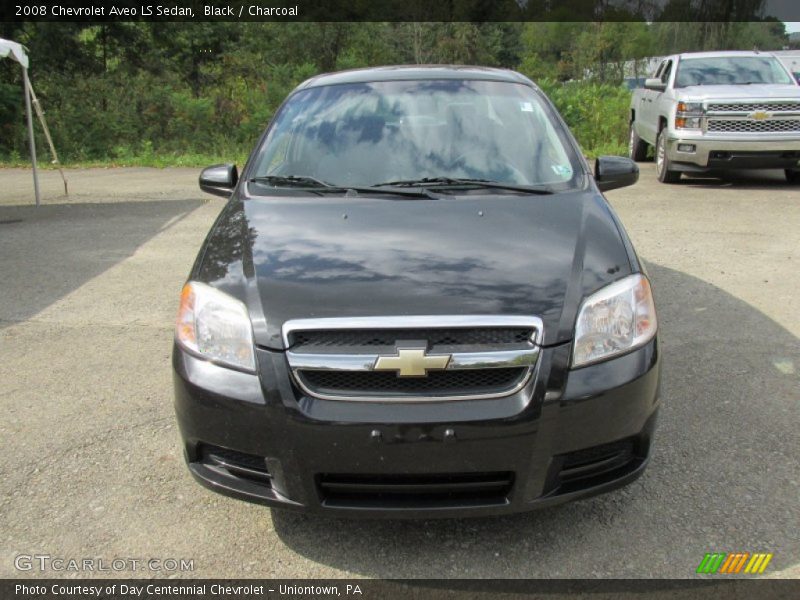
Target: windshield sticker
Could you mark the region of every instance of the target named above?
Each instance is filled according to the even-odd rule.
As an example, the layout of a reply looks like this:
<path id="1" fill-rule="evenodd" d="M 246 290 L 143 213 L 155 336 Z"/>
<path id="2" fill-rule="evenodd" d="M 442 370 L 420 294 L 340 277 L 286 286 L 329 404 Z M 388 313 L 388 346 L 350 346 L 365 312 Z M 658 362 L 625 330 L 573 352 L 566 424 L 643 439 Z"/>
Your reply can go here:
<path id="1" fill-rule="evenodd" d="M 531 102 L 520 102 L 520 110 L 523 112 L 533 112 L 533 107 Z"/>
<path id="2" fill-rule="evenodd" d="M 572 168 L 568 165 L 552 165 L 552 170 L 558 175 L 565 178 L 571 178 L 573 173 Z"/>

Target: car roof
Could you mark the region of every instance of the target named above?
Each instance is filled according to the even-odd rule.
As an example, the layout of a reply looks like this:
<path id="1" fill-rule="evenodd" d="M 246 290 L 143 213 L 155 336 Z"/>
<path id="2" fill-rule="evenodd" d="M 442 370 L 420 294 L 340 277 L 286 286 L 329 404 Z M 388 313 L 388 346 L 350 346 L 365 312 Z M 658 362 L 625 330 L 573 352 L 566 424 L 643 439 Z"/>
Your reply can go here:
<path id="1" fill-rule="evenodd" d="M 680 59 L 695 58 L 713 58 L 736 57 L 775 57 L 771 52 L 749 51 L 709 51 L 707 52 L 700 52 L 682 53 L 678 55 Z"/>
<path id="2" fill-rule="evenodd" d="M 519 73 L 510 70 L 486 67 L 453 65 L 397 65 L 347 70 L 338 72 L 321 74 L 311 78 L 300 84 L 297 89 L 340 84 L 385 81 L 449 79 L 460 79 L 502 81 L 522 84 L 535 87 L 532 81 Z"/>

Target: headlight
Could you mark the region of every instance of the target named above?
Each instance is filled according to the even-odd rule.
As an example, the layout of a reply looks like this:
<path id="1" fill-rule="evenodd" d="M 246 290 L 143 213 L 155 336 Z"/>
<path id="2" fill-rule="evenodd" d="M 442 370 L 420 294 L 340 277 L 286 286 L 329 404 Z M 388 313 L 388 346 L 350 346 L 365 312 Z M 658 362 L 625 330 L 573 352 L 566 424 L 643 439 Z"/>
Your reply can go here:
<path id="1" fill-rule="evenodd" d="M 255 372 L 255 360 L 252 327 L 246 306 L 240 301 L 208 285 L 197 282 L 187 282 L 182 291 L 176 326 L 176 339 L 186 349 L 200 356 L 221 364 Z"/>
<path id="2" fill-rule="evenodd" d="M 676 117 L 675 121 L 675 125 L 676 129 L 701 129 L 702 127 L 701 117 Z"/>
<path id="3" fill-rule="evenodd" d="M 699 102 L 679 102 L 677 106 L 675 122 L 675 127 L 685 129 L 701 129 L 702 125 L 701 118 L 704 114 L 704 110 L 703 103 Z"/>
<path id="4" fill-rule="evenodd" d="M 635 274 L 608 285 L 584 300 L 579 311 L 576 324 L 572 363 L 574 368 L 583 366 L 613 357 L 643 345 L 654 337 L 657 327 L 656 314 L 650 285 L 646 277 L 640 274 Z"/>
<path id="5" fill-rule="evenodd" d="M 682 114 L 684 116 L 699 116 L 703 114 L 704 110 L 702 102 L 679 102 L 677 106 L 677 112 Z"/>

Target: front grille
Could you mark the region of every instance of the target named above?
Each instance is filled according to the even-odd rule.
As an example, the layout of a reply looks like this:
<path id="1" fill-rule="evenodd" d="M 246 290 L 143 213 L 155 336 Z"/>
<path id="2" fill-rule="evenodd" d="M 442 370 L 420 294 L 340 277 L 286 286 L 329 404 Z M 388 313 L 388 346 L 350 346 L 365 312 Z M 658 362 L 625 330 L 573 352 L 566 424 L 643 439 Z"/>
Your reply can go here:
<path id="1" fill-rule="evenodd" d="M 287 348 L 287 360 L 297 387 L 308 396 L 329 400 L 404 401 L 440 401 L 501 398 L 520 391 L 530 379 L 539 355 L 543 332 L 542 319 L 530 316 L 447 315 L 403 316 L 303 319 L 285 322 L 283 326 L 283 338 Z"/>
<path id="2" fill-rule="evenodd" d="M 317 477 L 317 486 L 323 505 L 330 507 L 386 508 L 406 509 L 425 508 L 466 507 L 506 504 L 513 485 L 513 472 L 494 472 L 488 473 L 370 475 L 360 474 L 322 474 Z"/>
<path id="3" fill-rule="evenodd" d="M 773 112 L 783 112 L 800 111 L 800 102 L 796 101 L 777 101 L 773 102 L 745 103 L 710 103 L 708 106 L 708 112 L 748 112 L 758 110 Z"/>
<path id="4" fill-rule="evenodd" d="M 772 132 L 800 132 L 800 119 L 770 119 L 759 121 L 746 119 L 709 119 L 707 129 L 710 132 L 742 132 L 749 133 Z"/>
<path id="5" fill-rule="evenodd" d="M 377 329 L 302 331 L 294 332 L 290 340 L 292 350 L 297 352 L 356 351 L 360 348 L 373 351 L 393 348 L 397 340 L 427 340 L 428 348 L 434 351 L 439 347 L 454 349 L 461 347 L 478 348 L 490 347 L 494 349 L 523 346 L 531 343 L 535 331 L 530 328 L 454 328 L 443 329 L 427 328 L 425 329 Z"/>
<path id="6" fill-rule="evenodd" d="M 525 378 L 528 372 L 527 368 L 498 368 L 494 369 L 470 369 L 446 371 L 430 371 L 426 377 L 399 377 L 392 371 L 335 371 L 305 370 L 297 372 L 304 386 L 315 393 L 330 395 L 353 396 L 367 395 L 382 396 L 424 395 L 429 396 L 492 395 L 515 387 Z"/>

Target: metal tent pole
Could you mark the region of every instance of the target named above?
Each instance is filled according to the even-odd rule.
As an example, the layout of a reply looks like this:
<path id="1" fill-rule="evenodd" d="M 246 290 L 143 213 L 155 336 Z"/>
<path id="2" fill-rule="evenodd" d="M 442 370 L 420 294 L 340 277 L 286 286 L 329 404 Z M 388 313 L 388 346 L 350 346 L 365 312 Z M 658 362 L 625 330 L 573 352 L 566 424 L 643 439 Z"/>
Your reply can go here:
<path id="1" fill-rule="evenodd" d="M 33 107 L 38 117 L 46 139 L 49 145 L 51 155 L 54 163 L 58 169 L 64 184 L 65 195 L 68 195 L 68 184 L 61 165 L 54 145 L 49 130 L 43 111 L 31 84 L 28 81 L 28 87 Z"/>
<path id="2" fill-rule="evenodd" d="M 25 98 L 26 114 L 30 150 L 32 163 L 36 206 L 40 206 L 40 194 L 38 178 L 37 162 L 31 108 L 31 103 L 29 91 L 30 87 L 27 70 L 25 67 L 22 67 Z"/>

